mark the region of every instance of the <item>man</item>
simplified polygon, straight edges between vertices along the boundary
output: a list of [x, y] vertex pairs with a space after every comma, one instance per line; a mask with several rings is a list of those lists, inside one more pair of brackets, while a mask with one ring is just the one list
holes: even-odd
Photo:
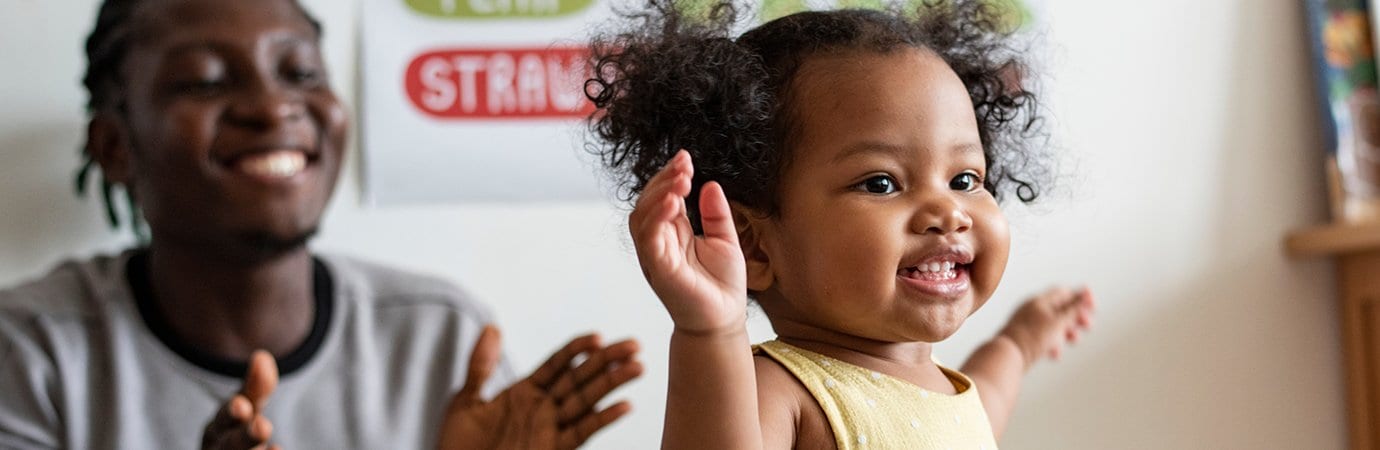
[[[118, 255], [65, 264], [44, 277], [0, 293], [0, 448], [254, 448], [276, 443], [291, 448], [573, 448], [629, 410], [624, 402], [599, 410], [594, 403], [641, 372], [633, 341], [604, 346], [595, 335], [574, 339], [529, 377], [516, 381], [501, 360], [489, 313], [449, 283], [345, 258], [315, 255], [307, 247], [337, 181], [348, 132], [347, 114], [328, 85], [319, 49], [320, 27], [294, 0], [106, 0], [87, 44], [90, 119], [86, 152], [102, 175], [108, 203], [113, 187], [123, 187], [147, 224], [148, 245]], [[491, 402], [481, 398], [504, 387]]]

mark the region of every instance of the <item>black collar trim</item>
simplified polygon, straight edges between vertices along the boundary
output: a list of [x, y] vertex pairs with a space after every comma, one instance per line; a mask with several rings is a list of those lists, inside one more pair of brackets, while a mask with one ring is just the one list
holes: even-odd
[[[143, 321], [158, 340], [180, 357], [196, 366], [214, 373], [235, 378], [242, 378], [248, 369], [247, 361], [227, 359], [194, 347], [184, 341], [173, 332], [166, 319], [156, 308], [149, 273], [148, 250], [144, 249], [133, 253], [126, 264], [126, 278]], [[334, 303], [334, 281], [327, 266], [318, 258], [313, 257], [313, 277], [314, 317], [310, 332], [301, 344], [287, 355], [277, 360], [280, 376], [290, 375], [308, 364], [322, 347], [330, 325]]]

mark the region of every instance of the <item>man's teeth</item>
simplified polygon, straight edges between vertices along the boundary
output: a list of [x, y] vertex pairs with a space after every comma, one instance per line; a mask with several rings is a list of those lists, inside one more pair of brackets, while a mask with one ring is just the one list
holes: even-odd
[[288, 178], [301, 172], [306, 167], [306, 155], [300, 151], [280, 150], [249, 156], [241, 159], [237, 166], [241, 171], [253, 175], [272, 178]]

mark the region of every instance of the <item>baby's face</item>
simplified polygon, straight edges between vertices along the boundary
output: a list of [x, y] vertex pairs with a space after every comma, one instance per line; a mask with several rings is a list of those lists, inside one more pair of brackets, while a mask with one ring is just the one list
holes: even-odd
[[780, 332], [783, 324], [887, 342], [939, 341], [951, 335], [990, 296], [1001, 278], [1008, 257], [1009, 237], [1006, 222], [992, 194], [984, 189], [985, 161], [971, 100], [958, 76], [937, 56], [919, 49], [902, 49], [887, 53], [860, 52], [812, 57], [803, 64], [792, 85], [796, 131], [792, 157], [781, 179], [779, 216], [764, 221], [762, 240], [773, 282], [757, 299]]

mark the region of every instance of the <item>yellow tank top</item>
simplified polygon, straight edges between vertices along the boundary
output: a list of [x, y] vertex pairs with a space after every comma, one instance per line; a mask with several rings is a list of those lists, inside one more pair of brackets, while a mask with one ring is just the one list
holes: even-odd
[[953, 382], [959, 394], [949, 395], [928, 391], [912, 383], [774, 340], [757, 345], [756, 351], [780, 363], [804, 385], [825, 413], [840, 450], [864, 449], [951, 450], [993, 450], [997, 448], [991, 427], [975, 386], [968, 376], [941, 366], [941, 370]]

